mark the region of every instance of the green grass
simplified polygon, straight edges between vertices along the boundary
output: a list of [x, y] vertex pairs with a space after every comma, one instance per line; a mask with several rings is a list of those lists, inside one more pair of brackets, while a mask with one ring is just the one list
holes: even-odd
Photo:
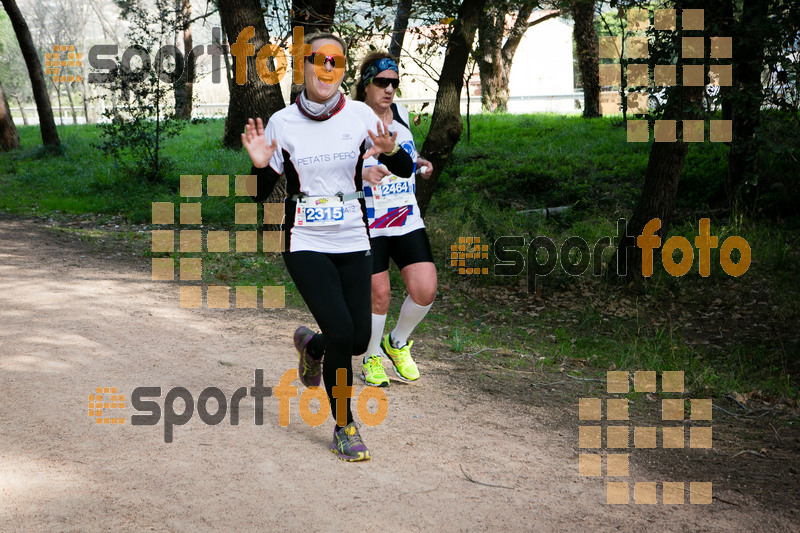
[[[151, 203], [157, 201], [181, 202], [178, 193], [181, 174], [243, 174], [249, 172], [250, 166], [246, 153], [224, 149], [220, 142], [223, 122], [218, 120], [188, 126], [178, 137], [165, 141], [163, 153], [173, 171], [163, 184], [151, 184], [139, 176], [132, 175], [112, 158], [106, 156], [94, 147], [100, 140], [98, 129], [94, 125], [61, 126], [59, 131], [63, 144], [63, 155], [54, 158], [43, 154], [37, 143], [41, 142], [37, 127], [19, 127], [22, 148], [0, 159], [0, 209], [19, 214], [71, 214], [96, 213], [120, 215], [132, 223], [147, 223], [151, 216]], [[204, 202], [204, 217], [209, 223], [221, 226], [231, 226], [234, 198], [207, 198]]]
[[[491, 246], [500, 236], [522, 236], [526, 245], [518, 248], [528, 262], [527, 245], [535, 235], [549, 236], [558, 248], [568, 237], [579, 236], [592, 248], [599, 239], [616, 236], [616, 219], [629, 216], [640, 193], [650, 145], [627, 143], [625, 129], [610, 118], [592, 120], [544, 114], [471, 117], [471, 138], [461, 140], [441, 178], [426, 218], [441, 285], [437, 302], [415, 335], [440, 339], [451, 357], [468, 357], [507, 369], [524, 371], [559, 370], [601, 376], [606, 369], [685, 370], [689, 389], [716, 395], [731, 391], [758, 391], [771, 398], [797, 398], [799, 364], [793, 341], [800, 311], [796, 280], [800, 271], [800, 243], [796, 218], [778, 218], [770, 208], [796, 199], [797, 179], [784, 159], [763, 153], [764, 192], [749, 213], [764, 209], [760, 218], [733, 215], [711, 221], [711, 233], [722, 241], [735, 234], [751, 243], [751, 269], [740, 279], [731, 279], [720, 267], [718, 250], [711, 250], [711, 276], [700, 277], [696, 265], [681, 279], [670, 276], [657, 258], [653, 277], [631, 289], [603, 281], [592, 274], [594, 256], [586, 273], [571, 277], [560, 267], [536, 280], [537, 291], [526, 285], [526, 270], [515, 276], [462, 276], [450, 264], [450, 247], [462, 237], [479, 237], [490, 246], [489, 258], [472, 261], [493, 271], [497, 259]], [[222, 149], [223, 120], [193, 124], [163, 146], [172, 171], [164, 183], [151, 184], [127, 171], [93, 147], [100, 140], [95, 126], [67, 126], [58, 128], [65, 147], [59, 157], [41, 152], [38, 128], [20, 127], [22, 148], [0, 157], [0, 210], [24, 215], [36, 214], [56, 219], [92, 213], [98, 225], [117, 215], [134, 224], [150, 223], [152, 201], [181, 203], [178, 193], [180, 174], [243, 174], [251, 168], [245, 152]], [[679, 186], [677, 211], [689, 214], [675, 221], [668, 236], [682, 235], [693, 244], [701, 212], [723, 205], [728, 147], [719, 143], [691, 144]], [[303, 304], [277, 254], [202, 254], [204, 283], [227, 285], [286, 285], [288, 306]], [[233, 229], [236, 196], [203, 198], [203, 228]], [[90, 241], [121, 239], [148, 257], [146, 230], [124, 234], [62, 228]], [[391, 327], [405, 294], [400, 274], [393, 265], [390, 273], [394, 296], [387, 327]], [[551, 220], [522, 210], [571, 205], [571, 211]], [[725, 341], [725, 324], [741, 327], [747, 335], [737, 341]], [[413, 127], [419, 146], [430, 121], [424, 118], [420, 127]], [[607, 264], [614, 249], [606, 247], [599, 260]], [[781, 176], [782, 196], [772, 189]], [[702, 317], [706, 309], [714, 310], [710, 318]]]

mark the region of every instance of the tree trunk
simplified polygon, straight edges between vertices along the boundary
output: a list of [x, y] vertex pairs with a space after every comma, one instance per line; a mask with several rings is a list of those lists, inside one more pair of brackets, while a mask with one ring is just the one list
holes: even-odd
[[82, 76], [81, 88], [82, 98], [83, 98], [82, 103], [84, 111], [85, 119], [85, 123], [88, 124], [93, 123], [90, 116], [89, 104], [89, 100], [87, 92], [87, 84], [85, 70]]
[[[232, 68], [230, 62], [230, 54], [226, 52], [222, 54], [224, 62], [225, 72], [225, 77], [229, 91], [229, 95], [232, 94], [234, 81], [232, 73]], [[229, 46], [227, 37], [223, 28], [220, 36], [215, 28], [212, 32], [212, 42], [228, 50], [229, 50]]]
[[462, 133], [463, 125], [460, 109], [460, 97], [464, 82], [463, 78], [466, 66], [475, 36], [476, 27], [487, 0], [464, 0], [459, 9], [454, 28], [449, 38], [442, 69], [439, 79], [439, 85], [429, 132], [421, 151], [424, 157], [432, 162], [434, 170], [430, 178], [426, 180], [418, 180], [416, 197], [423, 217], [426, 212], [439, 177]]
[[65, 86], [67, 91], [68, 99], [70, 104], [72, 119], [73, 117], [73, 124], [78, 124], [76, 111], [75, 108], [69, 83], [68, 82]]
[[[302, 28], [305, 35], [316, 32], [331, 32], [336, 4], [335, 0], [292, 0], [292, 14], [290, 20], [292, 30], [296, 27]], [[290, 91], [290, 102], [294, 103], [297, 95], [301, 90], [303, 86], [292, 83]]]
[[[637, 246], [637, 236], [641, 235], [646, 224], [651, 220], [658, 218], [661, 222], [661, 228], [654, 233], [661, 238], [661, 247], [664, 243], [664, 237], [668, 232], [675, 204], [679, 180], [688, 150], [688, 144], [681, 142], [653, 142], [651, 148], [642, 191], [631, 219], [614, 255], [607, 273], [609, 278], [614, 279], [618, 274], [630, 280], [639, 279], [642, 273], [642, 249]], [[705, 91], [704, 87], [684, 86], [675, 88], [669, 93], [663, 116], [664, 120], [676, 120], [679, 129], [683, 120], [697, 119], [702, 117], [702, 99]], [[701, 0], [688, 0], [684, 2], [678, 2], [677, 9], [686, 8], [702, 7]], [[684, 61], [681, 57], [678, 61], [677, 70], [681, 72]], [[707, 21], [714, 16], [708, 9], [706, 13]], [[680, 42], [683, 33], [679, 30], [676, 42]], [[700, 64], [703, 60], [691, 60], [687, 63]], [[650, 251], [646, 252], [655, 254], [658, 249]]]
[[761, 74], [764, 67], [764, 45], [765, 37], [762, 33], [768, 24], [769, 10], [769, 2], [765, 0], [744, 0], [742, 13], [733, 40], [733, 82], [731, 118], [732, 122], [732, 141], [729, 152], [726, 191], [729, 206], [733, 208], [742, 191], [742, 186], [749, 181], [757, 179], [759, 148], [755, 133], [760, 121], [760, 110], [763, 99], [763, 92]]
[[177, 116], [184, 120], [191, 120], [192, 113], [193, 91], [193, 85], [195, 78], [195, 67], [196, 59], [194, 54], [190, 20], [191, 20], [191, 0], [180, 0], [182, 13], [181, 14], [183, 37], [184, 67], [180, 77], [175, 83], [174, 91], [175, 97], [175, 111]]
[[13, 120], [5, 93], [1, 83], [0, 84], [0, 150], [7, 151], [20, 147], [19, 134]]
[[53, 85], [55, 86], [58, 106], [59, 121], [62, 126], [64, 125], [64, 117], [62, 101], [61, 102], [60, 82], [56, 84]]
[[24, 126], [28, 126], [29, 124], [27, 117], [24, 110], [24, 106], [18, 94], [15, 94], [14, 97], [18, 105], [23, 122]]
[[229, 0], [219, 3], [222, 23], [231, 46], [235, 43], [240, 32], [248, 26], [255, 26], [255, 36], [249, 41], [254, 47], [255, 53], [247, 58], [247, 75], [246, 84], [240, 85], [234, 82], [231, 92], [223, 142], [224, 146], [234, 149], [241, 149], [241, 134], [248, 119], [261, 117], [266, 123], [271, 115], [285, 106], [279, 84], [266, 84], [258, 75], [256, 68], [256, 55], [261, 48], [268, 43], [268, 34], [264, 24], [259, 0]]
[[[619, 274], [630, 280], [640, 278], [642, 271], [642, 249], [637, 247], [636, 236], [641, 235], [646, 224], [651, 220], [658, 218], [661, 222], [661, 227], [655, 234], [662, 238], [660, 245], [664, 245], [664, 237], [668, 232], [675, 204], [679, 180], [688, 150], [688, 144], [681, 142], [652, 142], [642, 191], [626, 231], [619, 244], [614, 257], [609, 264], [608, 276], [612, 278]], [[685, 87], [674, 91], [682, 91], [684, 97], [678, 98], [674, 92], [669, 98], [664, 114], [665, 119], [682, 118], [686, 119], [699, 118], [696, 114], [690, 115], [682, 112], [685, 97], [694, 106], [700, 106], [704, 87]]]
[[3, 5], [10, 19], [19, 43], [21, 51], [25, 60], [31, 82], [32, 90], [39, 117], [42, 140], [45, 145], [60, 146], [60, 141], [53, 116], [50, 100], [45, 83], [40, 62], [26, 22], [14, 0], [2, 0]]
[[[721, 0], [721, 4], [720, 11], [724, 14], [719, 22], [715, 35], [726, 36], [732, 35], [735, 22], [734, 15], [734, 4], [733, 0]], [[732, 91], [732, 87], [722, 86], [720, 89], [721, 112], [723, 120], [732, 120], [733, 106], [731, 101]]]
[[398, 3], [396, 16], [391, 36], [391, 40], [388, 51], [390, 55], [399, 58], [401, 54], [404, 38], [408, 25], [408, 21], [412, 5], [412, 0], [399, 0]]
[[574, 22], [574, 35], [584, 94], [584, 103], [583, 118], [592, 118], [600, 116], [599, 105], [600, 88], [599, 81], [598, 41], [594, 27], [595, 5], [595, 0], [572, 0], [571, 4]]
[[478, 62], [481, 85], [482, 106], [485, 110], [491, 112], [507, 110], [509, 95], [509, 77], [515, 53], [521, 41], [528, 29], [545, 21], [561, 15], [559, 10], [538, 19], [532, 23], [527, 22], [534, 8], [534, 3], [530, 2], [521, 7], [517, 13], [514, 24], [506, 36], [505, 20], [509, 7], [507, 3], [496, 4], [486, 9], [481, 17], [478, 30], [479, 46]]
[[478, 30], [479, 49], [478, 58], [478, 63], [481, 86], [481, 98], [483, 107], [487, 112], [504, 111], [508, 98], [508, 75], [503, 63], [501, 49], [505, 27], [505, 17], [508, 7], [501, 9], [495, 4], [486, 9], [480, 18]]

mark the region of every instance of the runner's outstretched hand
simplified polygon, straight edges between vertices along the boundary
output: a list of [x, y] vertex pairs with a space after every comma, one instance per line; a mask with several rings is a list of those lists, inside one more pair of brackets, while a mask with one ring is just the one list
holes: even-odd
[[277, 141], [275, 138], [270, 145], [264, 134], [264, 126], [260, 117], [254, 121], [251, 117], [245, 127], [245, 133], [242, 134], [242, 145], [246, 150], [256, 168], [263, 168], [267, 166], [274, 153], [277, 148]]
[[384, 127], [383, 123], [379, 121], [377, 124], [377, 135], [370, 130], [368, 130], [368, 134], [374, 146], [368, 150], [362, 158], [366, 159], [374, 155], [378, 155], [382, 153], [388, 153], [394, 150], [397, 133], [391, 134], [388, 129]]

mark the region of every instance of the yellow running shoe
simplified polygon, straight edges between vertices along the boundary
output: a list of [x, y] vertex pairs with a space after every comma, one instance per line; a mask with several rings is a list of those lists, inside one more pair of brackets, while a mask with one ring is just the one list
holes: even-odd
[[361, 378], [369, 386], [387, 387], [390, 385], [390, 381], [384, 370], [381, 356], [373, 354], [367, 360], [367, 362], [362, 364], [362, 369]]
[[408, 382], [417, 380], [420, 376], [417, 366], [410, 354], [410, 349], [414, 341], [409, 341], [406, 345], [400, 348], [394, 348], [391, 343], [389, 333], [382, 340], [381, 347], [384, 352], [392, 362], [394, 371], [397, 377], [402, 380]]

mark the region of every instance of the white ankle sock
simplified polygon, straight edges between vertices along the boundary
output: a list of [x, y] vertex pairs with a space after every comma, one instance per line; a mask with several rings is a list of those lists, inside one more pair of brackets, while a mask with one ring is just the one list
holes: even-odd
[[371, 355], [377, 355], [382, 356], [382, 351], [380, 346], [386, 321], [386, 315], [380, 315], [372, 313], [371, 336], [367, 351], [364, 355], [363, 360], [365, 364]]
[[415, 303], [409, 294], [404, 302], [402, 306], [396, 327], [391, 333], [391, 339], [397, 348], [404, 346], [407, 342], [408, 338], [415, 328], [424, 318], [433, 304], [425, 306], [421, 306]]

